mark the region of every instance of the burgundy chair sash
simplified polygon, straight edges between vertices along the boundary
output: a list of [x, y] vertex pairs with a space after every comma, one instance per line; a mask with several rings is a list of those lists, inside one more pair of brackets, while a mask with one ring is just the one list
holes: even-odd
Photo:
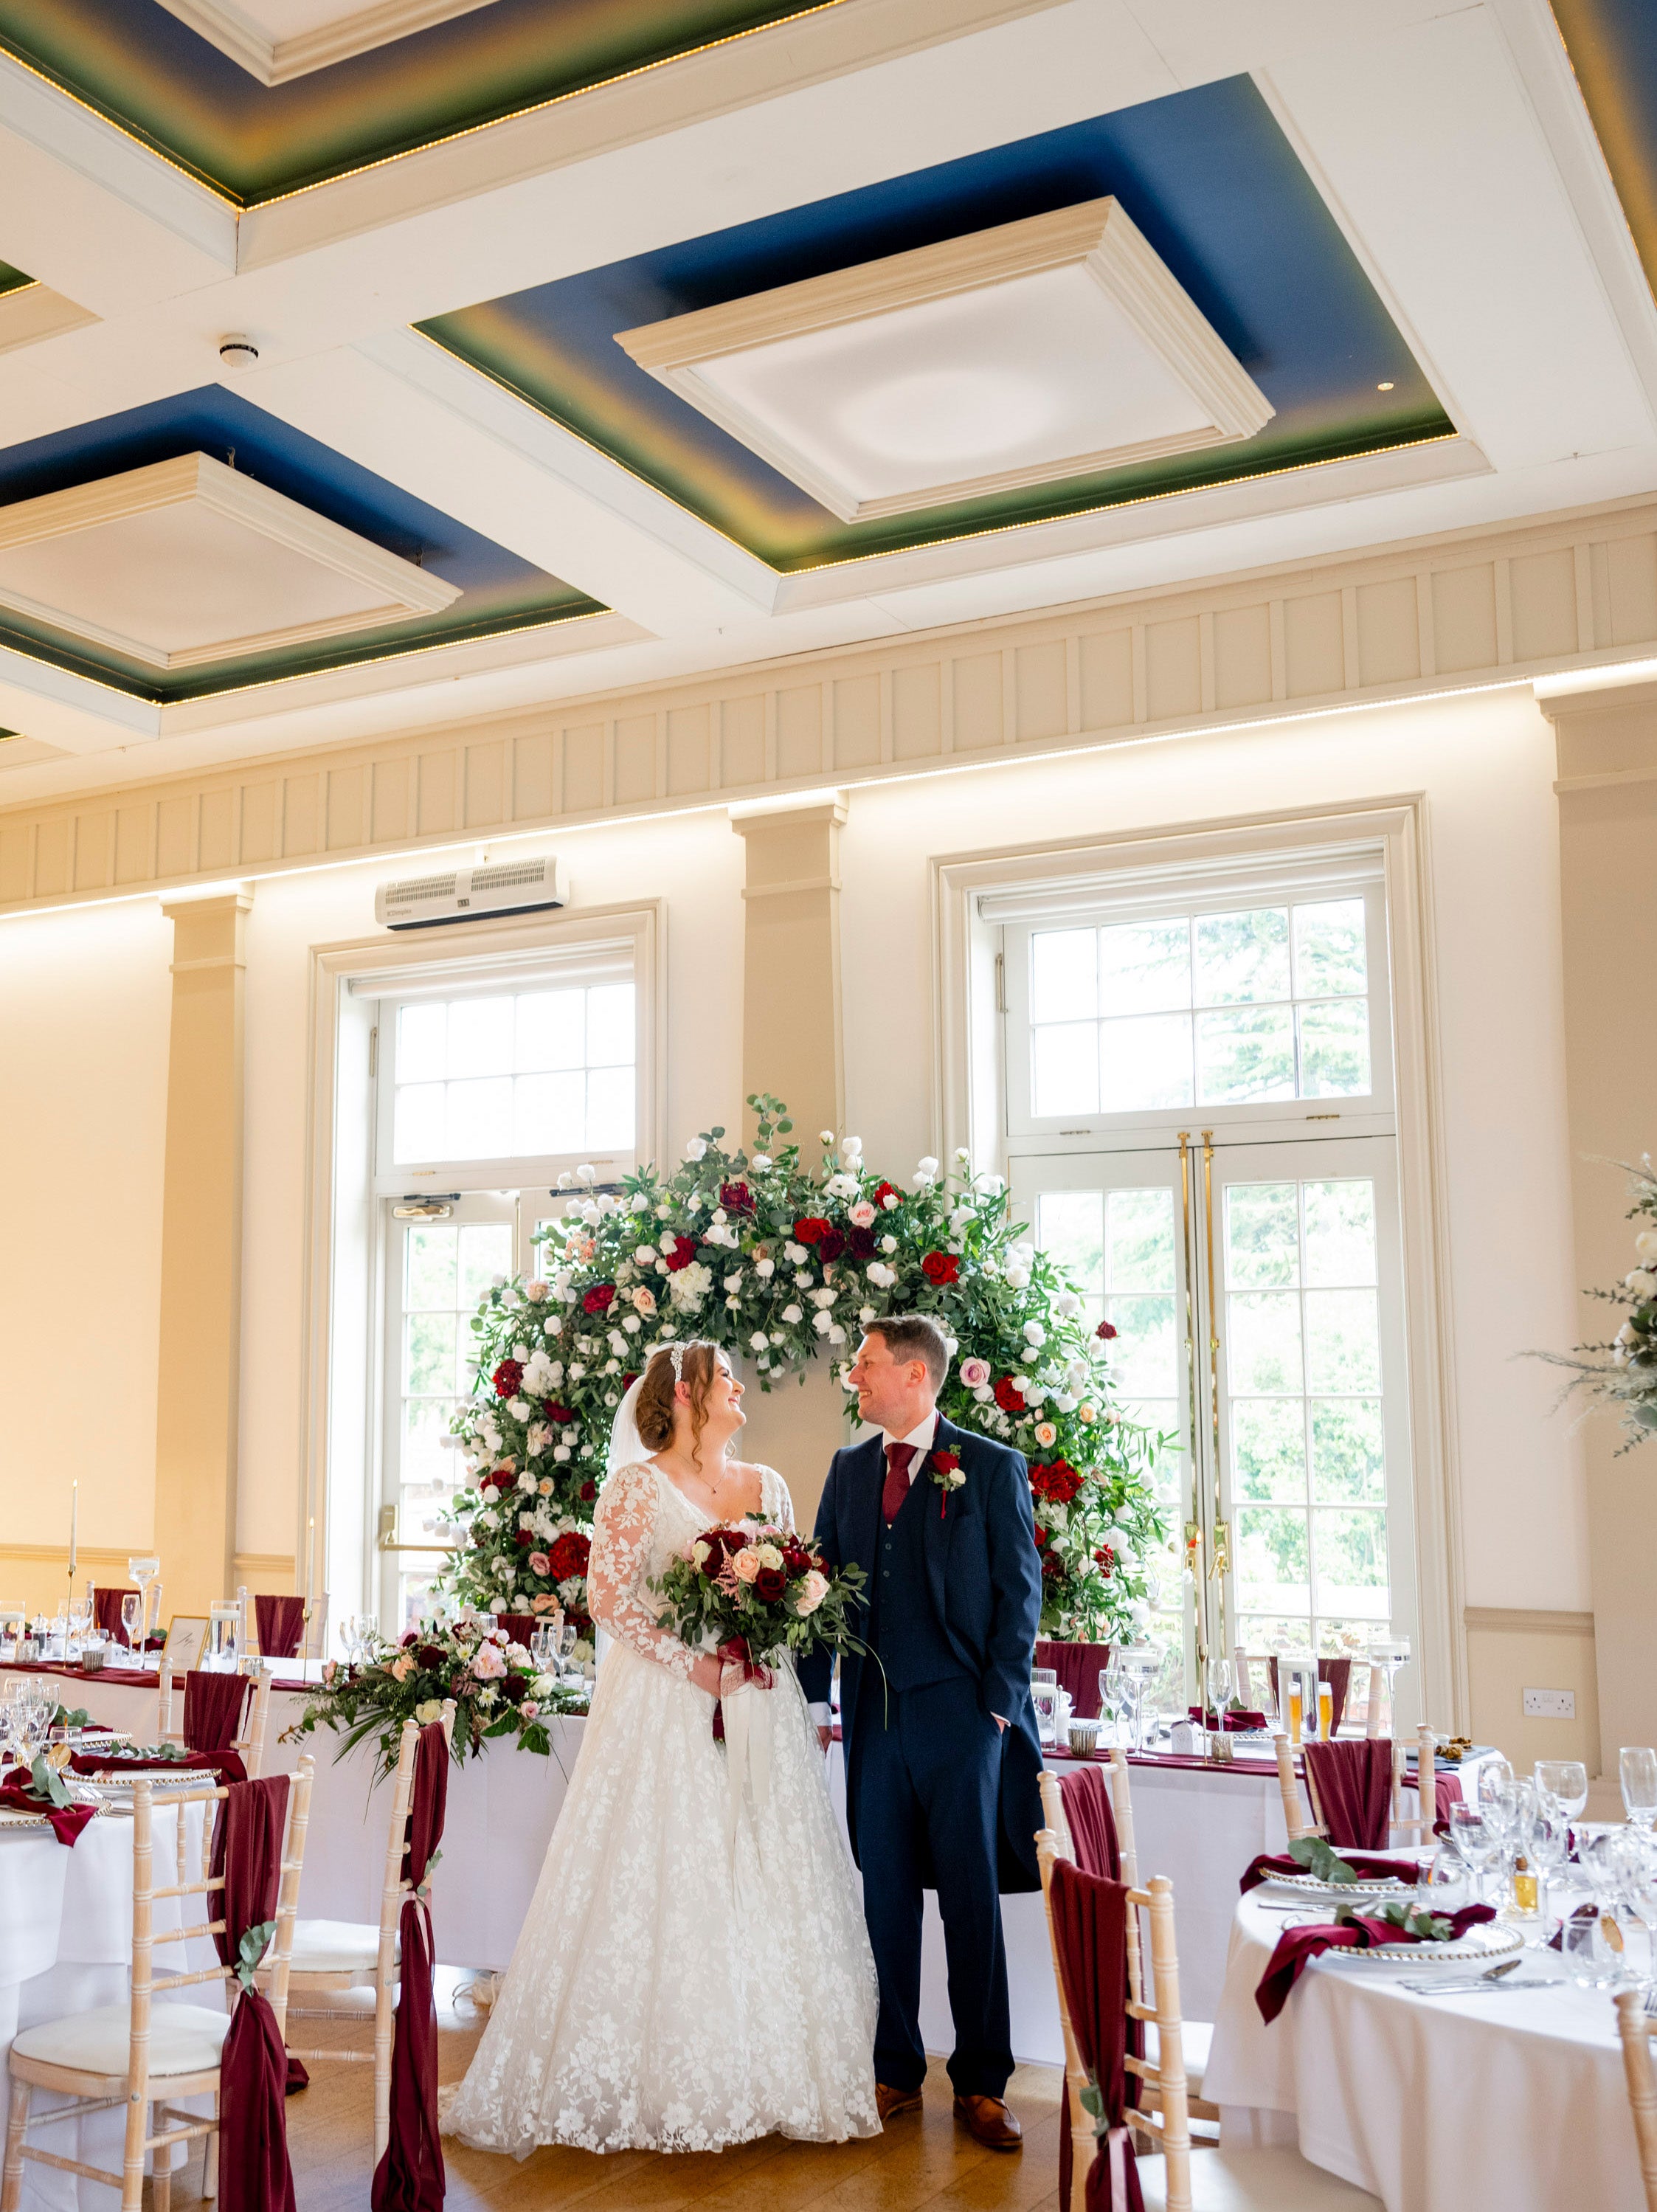
[[509, 1642], [519, 1644], [528, 1650], [533, 1633], [543, 1622], [535, 1614], [507, 1613], [503, 1613], [495, 1615], [495, 1625], [506, 1631]]
[[[1266, 1971], [1257, 1987], [1256, 2002], [1264, 2021], [1269, 2024], [1281, 2013], [1296, 1982], [1314, 1958], [1331, 1949], [1412, 1944], [1421, 1940], [1386, 1920], [1360, 1915], [1338, 1924], [1290, 1927], [1280, 1936]], [[1465, 1934], [1469, 1927], [1496, 1918], [1494, 1908], [1483, 1904], [1464, 1907], [1448, 1919], [1453, 1940]]]
[[1448, 1833], [1451, 1806], [1462, 1800], [1463, 1795], [1459, 1774], [1442, 1771], [1435, 1767], [1435, 1813], [1434, 1834], [1444, 1835]]
[[185, 1745], [191, 1752], [220, 1752], [230, 1748], [239, 1733], [251, 1682], [240, 1674], [193, 1670], [185, 1674], [183, 1732]]
[[[1350, 1657], [1337, 1658], [1326, 1657], [1317, 1660], [1319, 1680], [1329, 1683], [1332, 1695], [1331, 1734], [1336, 1733], [1340, 1726], [1348, 1697], [1352, 1662]], [[1267, 1663], [1274, 1702], [1281, 1716], [1283, 1706], [1279, 1688], [1278, 1656], [1269, 1656]]]
[[1099, 1717], [1102, 1709], [1098, 1674], [1108, 1664], [1112, 1646], [1107, 1644], [1053, 1640], [1038, 1642], [1035, 1648], [1035, 1665], [1054, 1670], [1059, 1686], [1071, 1696], [1075, 1717], [1086, 1718]]
[[1308, 1780], [1329, 1841], [1338, 1847], [1348, 1845], [1368, 1850], [1384, 1850], [1390, 1841], [1391, 1787], [1393, 1745], [1389, 1738], [1326, 1742], [1307, 1741], [1302, 1748]]
[[1112, 1804], [1104, 1773], [1096, 1767], [1081, 1766], [1065, 1771], [1059, 1776], [1060, 1792], [1072, 1842], [1075, 1863], [1085, 1873], [1120, 1880], [1120, 1857]]
[[450, 1750], [440, 1722], [422, 1728], [416, 1759], [402, 1877], [415, 1886], [401, 1907], [401, 1990], [395, 2020], [391, 2065], [390, 2129], [387, 2148], [373, 2177], [371, 2212], [440, 2212], [446, 2192], [446, 2174], [438, 2126], [438, 2051], [434, 1986], [434, 1943], [428, 1905], [417, 1893], [443, 1832]]
[[94, 1585], [94, 1614], [96, 1626], [106, 1638], [114, 1638], [124, 1644], [127, 1640], [122, 1620], [122, 1600], [128, 1595], [138, 1595], [137, 1589], [120, 1588], [106, 1588]]
[[[248, 1987], [239, 1994], [220, 2058], [220, 2212], [297, 2212], [284, 2124], [288, 2057], [270, 2002], [256, 1987]], [[222, 1902], [225, 1928], [213, 1938], [222, 1962], [238, 1964], [242, 1936], [248, 1929], [275, 1920], [279, 1899], [282, 1852], [290, 1778], [279, 1775], [234, 1785], [222, 1805], [214, 1836], [210, 1872], [225, 1877]]]
[[[1126, 1885], [1061, 1862], [1053, 1866], [1049, 1902], [1070, 2022], [1083, 2065], [1102, 2093], [1108, 2135], [1086, 2175], [1086, 2212], [1143, 2212], [1142, 2193], [1125, 2115], [1137, 2099], [1137, 2081], [1123, 2063], [1130, 2048], [1138, 2055], [1143, 2044], [1138, 2023], [1130, 2021], [1126, 2009], [1128, 1997], [1126, 1938], [1129, 1892]], [[1071, 2130], [1067, 2110], [1061, 2134], [1060, 2205], [1069, 2204]]]
[[263, 1658], [288, 1658], [298, 1655], [304, 1626], [305, 1602], [301, 1596], [259, 1594], [253, 1598], [259, 1652]]

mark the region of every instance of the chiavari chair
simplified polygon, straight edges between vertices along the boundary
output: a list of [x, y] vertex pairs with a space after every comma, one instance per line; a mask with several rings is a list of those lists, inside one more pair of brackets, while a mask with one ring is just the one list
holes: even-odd
[[[1311, 2165], [1290, 2148], [1229, 2151], [1223, 2143], [1193, 2161], [1179, 1994], [1172, 1884], [1156, 1875], [1144, 1888], [1128, 1884], [1130, 1917], [1142, 1911], [1149, 1917], [1152, 1999], [1127, 1997], [1126, 2014], [1156, 2035], [1156, 2057], [1127, 2052], [1124, 2066], [1140, 2082], [1141, 2108], [1134, 2116], [1134, 2135], [1148, 2148], [1139, 2154], [1137, 2171], [1145, 2212], [1381, 2212], [1381, 2200]], [[1053, 1868], [1067, 1855], [1053, 1831], [1043, 1829], [1035, 1838], [1065, 2051], [1065, 2116], [1072, 2142], [1071, 2202], [1058, 2212], [1083, 2212], [1089, 2168], [1102, 2148], [1081, 2098], [1090, 2086], [1071, 2023], [1052, 1899]]]
[[[1396, 1740], [1393, 1745], [1389, 1844], [1414, 1843], [1424, 1849], [1430, 1844], [1436, 1819], [1436, 1780], [1435, 1735], [1424, 1723], [1417, 1732], [1417, 1769], [1415, 1779], [1409, 1777], [1405, 1746]], [[1308, 1767], [1306, 1778], [1309, 1812], [1302, 1801], [1295, 1767], [1295, 1753], [1286, 1734], [1279, 1729], [1272, 1735], [1286, 1831], [1290, 1842], [1309, 1835], [1327, 1838], [1328, 1832], [1315, 1801], [1315, 1786]], [[1411, 1790], [1417, 1798], [1414, 1812], [1406, 1809], [1405, 1796]]]
[[[221, 2052], [232, 2014], [170, 2000], [184, 1986], [236, 1982], [234, 1964], [155, 1978], [154, 1954], [158, 1945], [222, 1933], [224, 1919], [190, 1923], [156, 1935], [152, 1925], [155, 1902], [223, 1891], [223, 1875], [154, 1888], [154, 1786], [141, 1778], [133, 1790], [133, 1924], [130, 2000], [72, 2014], [22, 2031], [9, 2051], [11, 2088], [0, 2189], [0, 2212], [19, 2212], [24, 2163], [33, 2161], [118, 2189], [123, 2212], [140, 2212], [146, 2159], [165, 2151], [167, 2163], [155, 2160], [152, 2182], [153, 2212], [170, 2212], [173, 2147], [205, 2138], [205, 2195], [215, 2194]], [[273, 1943], [270, 1997], [280, 2031], [284, 2024], [288, 1966], [313, 1770], [310, 1758], [302, 1759], [290, 1788]], [[26, 2140], [29, 2130], [117, 2108], [126, 2113], [123, 2165], [119, 2173], [43, 2149]], [[166, 1803], [182, 1831], [187, 1806], [223, 1802], [233, 1784], [167, 1793]], [[175, 2100], [211, 2096], [213, 2114], [205, 2118], [185, 2112]], [[35, 2089], [72, 2100], [38, 2113], [30, 2111]], [[158, 1986], [167, 2001], [152, 2004]]]
[[[378, 1924], [298, 1920], [288, 1968], [288, 2018], [351, 2022], [354, 2014], [337, 2005], [306, 2004], [300, 2000], [372, 1988], [375, 1997], [374, 2031], [371, 2050], [343, 2046], [306, 2048], [289, 2044], [289, 2057], [307, 2063], [373, 2063], [374, 2070], [374, 2164], [377, 2168], [389, 2140], [391, 2069], [396, 1995], [399, 1981], [398, 1926], [403, 1903], [411, 1887], [401, 1872], [420, 1729], [411, 1718], [404, 1722], [399, 1741]], [[443, 1705], [442, 1719], [446, 1744], [452, 1742], [455, 1705], [451, 1699]]]
[[[244, 1705], [241, 1729], [228, 1747], [240, 1757], [248, 1779], [259, 1778], [265, 1748], [274, 1668], [261, 1662], [246, 1679], [252, 1683], [252, 1695]], [[160, 1685], [160, 1741], [189, 1750], [183, 1728], [183, 1691], [175, 1686], [184, 1680], [163, 1661]]]
[[1657, 2212], [1657, 2069], [1654, 2069], [1650, 2039], [1657, 2024], [1645, 2010], [1642, 1993], [1637, 1988], [1620, 1990], [1616, 1997], [1618, 2031], [1622, 2044], [1625, 2079], [1647, 2212]]

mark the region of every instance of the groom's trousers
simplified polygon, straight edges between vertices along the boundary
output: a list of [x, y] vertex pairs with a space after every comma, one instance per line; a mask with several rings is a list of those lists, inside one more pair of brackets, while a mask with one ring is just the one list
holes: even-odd
[[956, 2039], [948, 2069], [956, 2094], [1000, 2097], [1013, 2070], [1005, 1961], [998, 1889], [998, 1842], [1001, 1740], [995, 1721], [981, 1711], [976, 1684], [964, 1674], [906, 1691], [883, 1690], [875, 1667], [865, 1668], [855, 1724], [856, 1829], [866, 1920], [880, 1985], [874, 2068], [877, 2081], [903, 2091], [920, 2087], [927, 2067], [920, 2027], [924, 1887], [935, 1885], [944, 1934], [949, 1994]]

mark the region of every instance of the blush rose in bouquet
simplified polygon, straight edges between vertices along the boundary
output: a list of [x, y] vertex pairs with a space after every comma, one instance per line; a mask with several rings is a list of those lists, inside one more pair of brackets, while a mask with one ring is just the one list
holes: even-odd
[[[689, 1647], [713, 1652], [744, 1682], [771, 1687], [775, 1663], [785, 1653], [803, 1654], [822, 1644], [840, 1651], [865, 1651], [853, 1624], [862, 1605], [866, 1573], [855, 1565], [831, 1573], [825, 1560], [795, 1532], [752, 1519], [708, 1528], [695, 1538], [652, 1588], [662, 1601], [660, 1621]], [[721, 1710], [716, 1704], [713, 1733], [723, 1736]]]

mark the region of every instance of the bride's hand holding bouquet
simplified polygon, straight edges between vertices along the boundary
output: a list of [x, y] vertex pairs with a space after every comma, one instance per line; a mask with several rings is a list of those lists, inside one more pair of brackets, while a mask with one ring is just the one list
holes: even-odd
[[[748, 1685], [768, 1690], [774, 1684], [775, 1662], [786, 1654], [800, 1655], [822, 1644], [839, 1651], [865, 1650], [852, 1626], [867, 1577], [855, 1565], [831, 1574], [825, 1561], [795, 1532], [750, 1518], [705, 1529], [671, 1562], [653, 1589], [662, 1601], [661, 1623], [692, 1649], [701, 1648], [708, 1662], [706, 1680], [698, 1668], [699, 1685], [717, 1697]], [[721, 1734], [716, 1709], [715, 1734]]]

